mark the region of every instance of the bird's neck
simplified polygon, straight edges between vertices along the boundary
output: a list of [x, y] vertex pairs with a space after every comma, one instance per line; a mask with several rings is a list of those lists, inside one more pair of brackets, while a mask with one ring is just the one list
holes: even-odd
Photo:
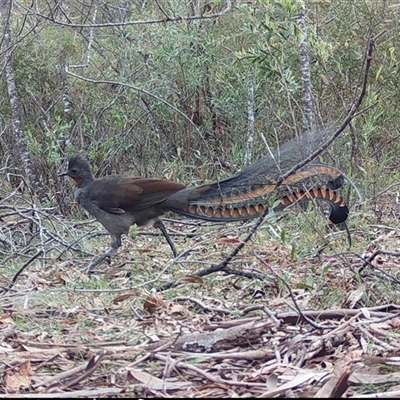
[[86, 174], [82, 177], [78, 178], [72, 178], [75, 180], [76, 184], [79, 189], [84, 188], [91, 184], [94, 180], [93, 176], [90, 172], [90, 174]]

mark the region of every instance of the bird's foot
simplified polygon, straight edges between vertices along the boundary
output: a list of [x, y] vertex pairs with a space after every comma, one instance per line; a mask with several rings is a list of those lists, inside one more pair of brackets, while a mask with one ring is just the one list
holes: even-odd
[[114, 254], [115, 253], [117, 249], [112, 247], [110, 247], [105, 253], [95, 259], [87, 266], [82, 269], [84, 272], [88, 274], [91, 271], [98, 265], [108, 258], [110, 258], [112, 254]]

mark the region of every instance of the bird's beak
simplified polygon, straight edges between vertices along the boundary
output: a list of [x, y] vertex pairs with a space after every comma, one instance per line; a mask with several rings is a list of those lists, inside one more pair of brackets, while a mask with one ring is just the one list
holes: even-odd
[[62, 172], [61, 174], [58, 174], [58, 177], [62, 177], [70, 175], [68, 173], [68, 171], [64, 171], [66, 172]]

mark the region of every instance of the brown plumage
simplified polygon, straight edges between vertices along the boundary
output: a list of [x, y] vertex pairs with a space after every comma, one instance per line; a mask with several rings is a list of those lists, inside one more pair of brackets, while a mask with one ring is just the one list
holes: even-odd
[[[287, 143], [281, 148], [232, 176], [217, 182], [192, 188], [172, 181], [117, 175], [111, 175], [95, 180], [88, 163], [81, 155], [74, 155], [69, 159], [68, 170], [60, 175], [72, 178], [76, 182], [75, 197], [77, 202], [102, 224], [111, 235], [111, 247], [115, 249], [121, 245], [121, 235], [128, 233], [131, 224], [144, 225], [152, 224], [161, 229], [176, 257], [175, 247], [159, 217], [166, 212], [171, 211], [188, 217], [214, 221], [234, 221], [251, 219], [260, 216], [269, 205], [272, 198], [279, 200], [274, 209], [278, 212], [293, 203], [313, 200], [324, 201], [331, 205], [330, 220], [336, 224], [346, 221], [349, 212], [348, 208], [335, 190], [342, 185], [344, 178], [337, 169], [323, 164], [309, 164], [288, 177], [277, 188], [276, 183], [285, 171], [316, 148], [321, 141], [312, 136], [306, 135]], [[308, 148], [299, 151], [299, 146], [307, 146]]]

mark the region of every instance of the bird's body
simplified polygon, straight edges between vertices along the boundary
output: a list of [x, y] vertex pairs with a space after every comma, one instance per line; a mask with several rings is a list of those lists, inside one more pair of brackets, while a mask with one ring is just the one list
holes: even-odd
[[163, 206], [163, 202], [173, 194], [185, 188], [184, 185], [170, 181], [137, 177], [131, 177], [120, 175], [111, 175], [98, 179], [94, 179], [89, 165], [85, 159], [78, 154], [70, 158], [68, 171], [63, 173], [76, 181], [75, 198], [78, 203], [104, 226], [111, 236], [111, 247], [116, 248], [121, 245], [121, 235], [128, 233], [131, 225], [136, 224], [140, 226], [147, 225], [153, 225], [161, 222], [158, 218], [168, 210]]
[[[271, 199], [276, 198], [275, 210], [279, 211], [291, 204], [315, 199], [327, 202], [331, 205], [330, 219], [335, 224], [343, 222], [347, 219], [349, 210], [335, 190], [343, 184], [343, 177], [338, 170], [323, 164], [308, 164], [285, 179], [278, 185], [279, 179], [288, 167], [291, 152], [295, 163], [304, 156], [304, 152], [309, 154], [317, 144], [313, 138], [305, 137], [286, 143], [281, 150], [261, 159], [256, 163], [229, 177], [217, 182], [196, 187], [189, 187], [172, 181], [119, 175], [111, 175], [95, 180], [89, 165], [81, 155], [75, 155], [70, 158], [67, 171], [60, 176], [68, 176], [76, 182], [75, 195], [77, 202], [103, 225], [111, 235], [111, 247], [115, 249], [121, 245], [121, 234], [127, 234], [131, 225], [153, 225], [161, 229], [176, 256], [175, 247], [159, 217], [169, 210], [189, 217], [214, 221], [234, 221], [251, 219], [261, 215], [269, 207]], [[299, 150], [299, 145], [303, 145], [312, 143], [311, 149]]]

